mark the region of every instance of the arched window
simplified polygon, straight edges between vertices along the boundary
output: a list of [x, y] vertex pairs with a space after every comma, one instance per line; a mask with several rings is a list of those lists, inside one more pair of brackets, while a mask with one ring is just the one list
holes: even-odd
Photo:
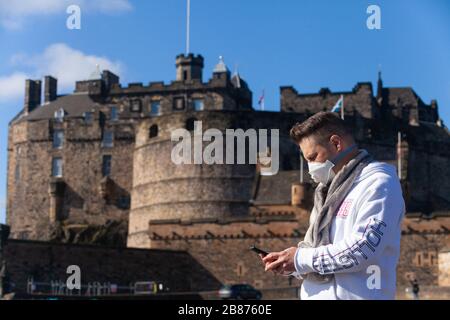
[[197, 122], [197, 119], [195, 118], [188, 118], [186, 121], [186, 129], [189, 131], [193, 131], [194, 129], [194, 124], [196, 120]]
[[158, 136], [158, 126], [156, 124], [152, 125], [149, 129], [149, 138], [153, 138]]

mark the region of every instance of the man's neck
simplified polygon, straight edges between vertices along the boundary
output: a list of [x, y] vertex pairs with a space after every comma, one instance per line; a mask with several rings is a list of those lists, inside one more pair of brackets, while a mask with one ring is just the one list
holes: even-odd
[[354, 150], [347, 155], [338, 163], [334, 166], [332, 170], [337, 174], [343, 167], [345, 165], [356, 156], [359, 152], [358, 148], [355, 148]]

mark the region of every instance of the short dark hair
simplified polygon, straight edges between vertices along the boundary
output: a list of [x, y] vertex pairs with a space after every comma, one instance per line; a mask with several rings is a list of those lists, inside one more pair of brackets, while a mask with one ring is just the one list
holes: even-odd
[[318, 112], [301, 123], [297, 123], [291, 128], [290, 133], [291, 138], [297, 143], [300, 143], [304, 138], [311, 137], [315, 137], [318, 143], [324, 142], [328, 139], [334, 134], [341, 136], [352, 136], [351, 132], [347, 128], [344, 121], [337, 114], [333, 112]]

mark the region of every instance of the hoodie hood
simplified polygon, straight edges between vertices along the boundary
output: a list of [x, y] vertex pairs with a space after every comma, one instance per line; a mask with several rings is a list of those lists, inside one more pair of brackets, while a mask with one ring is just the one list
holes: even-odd
[[396, 168], [392, 165], [382, 162], [377, 161], [373, 161], [364, 168], [363, 169], [361, 173], [355, 180], [355, 182], [359, 182], [368, 178], [369, 178], [375, 174], [385, 174], [391, 176], [398, 177]]

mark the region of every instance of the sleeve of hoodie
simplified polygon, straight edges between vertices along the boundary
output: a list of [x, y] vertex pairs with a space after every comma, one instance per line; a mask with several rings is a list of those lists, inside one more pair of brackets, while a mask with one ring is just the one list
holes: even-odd
[[384, 174], [376, 176], [374, 182], [364, 192], [355, 205], [357, 215], [354, 223], [352, 232], [339, 241], [335, 243], [314, 248], [299, 248], [296, 252], [294, 260], [297, 274], [304, 274], [315, 272], [322, 274], [356, 272], [366, 268], [377, 260], [387, 244], [398, 241], [398, 235], [401, 231], [401, 222], [404, 212], [404, 202], [400, 184], [397, 177]]

